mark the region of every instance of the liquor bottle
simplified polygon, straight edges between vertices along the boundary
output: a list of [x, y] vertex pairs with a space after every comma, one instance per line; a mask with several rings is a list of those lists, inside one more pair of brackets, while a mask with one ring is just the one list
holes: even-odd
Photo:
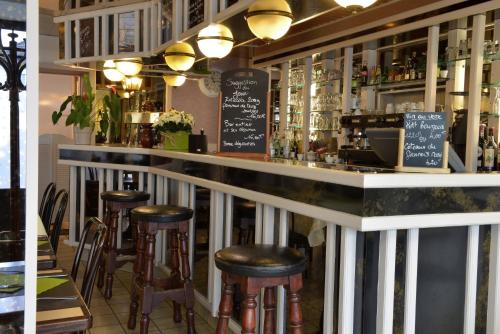
[[368, 83], [368, 68], [366, 63], [363, 63], [363, 66], [361, 72], [362, 86], [366, 86]]
[[377, 65], [375, 71], [375, 82], [376, 84], [380, 84], [382, 81], [382, 73], [381, 66], [379, 65]]
[[484, 148], [483, 153], [484, 157], [483, 164], [483, 169], [488, 172], [492, 172], [495, 168], [496, 166], [495, 162], [496, 160], [497, 146], [495, 142], [494, 136], [494, 132], [492, 128], [488, 128], [488, 140], [485, 145]]
[[410, 80], [410, 66], [411, 68], [410, 61], [410, 57], [409, 57], [405, 65], [404, 72], [404, 80], [406, 81]]
[[480, 125], [479, 134], [478, 152], [477, 157], [477, 171], [479, 172], [483, 170], [483, 151], [485, 143], [485, 131], [486, 127], [485, 123]]
[[416, 51], [412, 52], [412, 55], [410, 59], [410, 80], [414, 80], [417, 79], [416, 69], [417, 67]]

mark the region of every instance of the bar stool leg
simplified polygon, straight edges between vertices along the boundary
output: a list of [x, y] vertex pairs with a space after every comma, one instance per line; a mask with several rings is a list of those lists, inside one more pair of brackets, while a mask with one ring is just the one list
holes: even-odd
[[146, 233], [146, 246], [145, 253], [144, 276], [143, 292], [142, 305], [142, 315], [140, 323], [140, 334], [147, 334], [150, 320], [149, 315], [152, 311], [153, 295], [154, 289], [153, 285], [154, 273], [154, 258], [155, 250], [156, 232], [149, 229]]
[[232, 301], [233, 295], [233, 285], [228, 283], [226, 274], [222, 272], [222, 279], [224, 283], [224, 287], [222, 292], [221, 301], [219, 307], [218, 321], [217, 323], [216, 334], [227, 334], [228, 324], [231, 317], [232, 309], [233, 305]]
[[[174, 282], [180, 280], [179, 262], [178, 241], [178, 230], [176, 229], [170, 231], [171, 251], [171, 262], [172, 270], [170, 276]], [[178, 323], [182, 321], [181, 308], [177, 302], [173, 301], [173, 318], [174, 322]]]
[[143, 266], [144, 259], [145, 237], [145, 233], [144, 229], [138, 221], [136, 225], [137, 231], [137, 244], [136, 248], [137, 250], [136, 259], [134, 263], [133, 272], [131, 291], [131, 299], [129, 317], [127, 325], [129, 329], [134, 329], [136, 326], [136, 319], [138, 308], [138, 296], [136, 286], [136, 280], [142, 276], [141, 274]]
[[188, 252], [188, 240], [187, 231], [188, 227], [187, 222], [181, 225], [180, 229], [179, 238], [181, 245], [182, 269], [182, 276], [184, 284], [186, 303], [188, 330], [188, 334], [195, 334], [194, 307], [194, 291], [191, 280], [190, 275], [190, 268]]
[[115, 269], [115, 265], [117, 244], [117, 240], [118, 218], [119, 212], [115, 209], [111, 209], [110, 229], [109, 242], [109, 247], [107, 255], [106, 268], [106, 278], [104, 295], [105, 299], [111, 299], [112, 295], [113, 276]]
[[264, 294], [264, 308], [265, 312], [264, 325], [264, 334], [275, 334], [276, 330], [276, 322], [275, 318], [276, 306], [276, 300], [275, 287], [266, 287]]
[[254, 291], [248, 287], [248, 281], [242, 289], [245, 295], [245, 298], [243, 302], [243, 312], [241, 324], [242, 328], [241, 334], [255, 334], [256, 324], [256, 309], [257, 305], [256, 301], [256, 297], [258, 293], [258, 290]]
[[289, 319], [291, 334], [303, 334], [303, 326], [302, 309], [300, 303], [301, 299], [299, 291], [302, 287], [302, 274], [298, 274], [290, 277], [289, 280], [288, 292], [289, 314]]

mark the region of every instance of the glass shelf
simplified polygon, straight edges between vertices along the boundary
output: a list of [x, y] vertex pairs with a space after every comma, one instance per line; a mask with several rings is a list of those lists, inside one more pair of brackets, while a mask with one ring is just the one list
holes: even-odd
[[[448, 94], [455, 96], [460, 96], [467, 97], [469, 96], [469, 92], [467, 91], [453, 91], [455, 92], [451, 92]], [[489, 93], [487, 92], [481, 92], [481, 96], [489, 96]]]
[[482, 87], [500, 87], [500, 82], [495, 82], [497, 83], [482, 83]]
[[324, 113], [339, 112], [343, 110], [341, 109], [334, 109], [332, 110], [311, 110], [311, 113]]

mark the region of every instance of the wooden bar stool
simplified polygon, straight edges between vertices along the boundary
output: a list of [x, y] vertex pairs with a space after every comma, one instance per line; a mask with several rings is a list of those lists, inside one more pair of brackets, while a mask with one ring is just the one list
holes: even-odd
[[[180, 304], [185, 304], [187, 311], [188, 334], [195, 334], [194, 313], [194, 292], [191, 277], [188, 252], [188, 237], [189, 221], [193, 215], [193, 210], [183, 207], [163, 205], [137, 207], [131, 211], [132, 218], [137, 221], [138, 232], [137, 255], [134, 265], [134, 275], [132, 282], [130, 310], [128, 324], [128, 329], [134, 329], [136, 325], [136, 317], [140, 300], [142, 307], [142, 314], [140, 322], [140, 334], [148, 334], [149, 316], [154, 307], [166, 299], [172, 300], [174, 308], [174, 321], [179, 323], [182, 319], [180, 308]], [[171, 276], [166, 279], [154, 279], [154, 266], [156, 233], [161, 230], [170, 230], [171, 244]], [[182, 279], [179, 270], [179, 262], [178, 241], [180, 241], [180, 252], [182, 263]]]
[[283, 284], [288, 291], [289, 315], [289, 323], [292, 334], [302, 334], [302, 311], [299, 292], [303, 285], [302, 274], [306, 268], [307, 260], [299, 251], [291, 248], [272, 245], [250, 245], [246, 246], [234, 246], [222, 249], [215, 254], [215, 264], [222, 272], [222, 278], [224, 285], [219, 308], [219, 316], [216, 334], [226, 334], [232, 311], [232, 297], [235, 283], [240, 285], [245, 297], [243, 304], [242, 327], [241, 333], [256, 333], [256, 296], [264, 287], [264, 308], [265, 312], [264, 329], [265, 334], [274, 334], [276, 329], [275, 313], [276, 309], [276, 287]]
[[104, 251], [103, 262], [100, 267], [97, 285], [101, 289], [104, 284], [104, 277], [106, 275], [104, 297], [109, 300], [112, 296], [113, 276], [115, 271], [126, 263], [134, 260], [134, 258], [124, 257], [124, 255], [133, 255], [135, 251], [134, 247], [128, 248], [117, 249], [117, 235], [122, 232], [118, 230], [118, 221], [120, 209], [131, 209], [140, 206], [145, 206], [150, 197], [148, 193], [140, 191], [106, 191], [101, 194], [101, 199], [106, 201], [106, 212], [105, 223], [108, 229], [108, 233], [106, 235]]

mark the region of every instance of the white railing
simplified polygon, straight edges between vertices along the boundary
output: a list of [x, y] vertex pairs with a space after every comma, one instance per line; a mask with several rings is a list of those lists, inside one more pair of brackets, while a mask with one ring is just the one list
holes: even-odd
[[[202, 179], [160, 170], [154, 173], [148, 172], [146, 167], [105, 164], [106, 168], [99, 168], [99, 163], [91, 163], [70, 161], [70, 229], [69, 244], [75, 245], [77, 241], [77, 231], [82, 228], [85, 215], [85, 182], [87, 178], [86, 168], [90, 166], [97, 169], [99, 191], [117, 189], [123, 189], [122, 178], [125, 170], [129, 172], [139, 172], [138, 189], [151, 193], [150, 204], [174, 203], [195, 209], [196, 205], [195, 186], [201, 186], [211, 190], [210, 205], [209, 271], [208, 276], [207, 297], [195, 290], [196, 299], [215, 317], [220, 299], [221, 283], [220, 271], [214, 266], [214, 255], [216, 251], [232, 244], [233, 200], [234, 196], [256, 202], [255, 243], [272, 243], [277, 239], [280, 246], [286, 246], [288, 242], [288, 225], [289, 211], [276, 205], [281, 200], [277, 197], [271, 201], [261, 201], [271, 198], [251, 191], [224, 185], [224, 191], [210, 187], [212, 183]], [[339, 334], [352, 334], [354, 330], [354, 319], [357, 230], [341, 223], [326, 223], [326, 246], [323, 333], [334, 333], [335, 280], [339, 278], [338, 313], [338, 325], [337, 329]], [[394, 296], [397, 229], [380, 231], [378, 272], [376, 334], [389, 334], [393, 332]], [[404, 305], [404, 334], [415, 334], [418, 269], [419, 239], [419, 228], [407, 229]], [[479, 226], [470, 225], [468, 235], [464, 312], [463, 325], [463, 333], [472, 334], [475, 330], [476, 317], [479, 235]], [[487, 311], [487, 334], [500, 334], [500, 227], [492, 224], [489, 260], [488, 304]], [[285, 315], [285, 291], [281, 286], [278, 295], [277, 334], [286, 332]], [[156, 254], [156, 260], [159, 265], [165, 265], [167, 259], [166, 234], [158, 235]], [[190, 221], [190, 262], [193, 263], [196, 216]], [[337, 228], [340, 224], [340, 253], [336, 252]], [[98, 211], [101, 218], [103, 214], [103, 202], [99, 199]], [[233, 330], [239, 330], [239, 326], [234, 320], [229, 324]], [[340, 271], [336, 272], [336, 259], [340, 262]], [[79, 187], [80, 201], [76, 203], [77, 189]], [[79, 219], [77, 222], [77, 206], [79, 206]], [[193, 275], [197, 274], [192, 266]], [[176, 196], [172, 201], [170, 195]], [[275, 227], [276, 221], [280, 225]]]

